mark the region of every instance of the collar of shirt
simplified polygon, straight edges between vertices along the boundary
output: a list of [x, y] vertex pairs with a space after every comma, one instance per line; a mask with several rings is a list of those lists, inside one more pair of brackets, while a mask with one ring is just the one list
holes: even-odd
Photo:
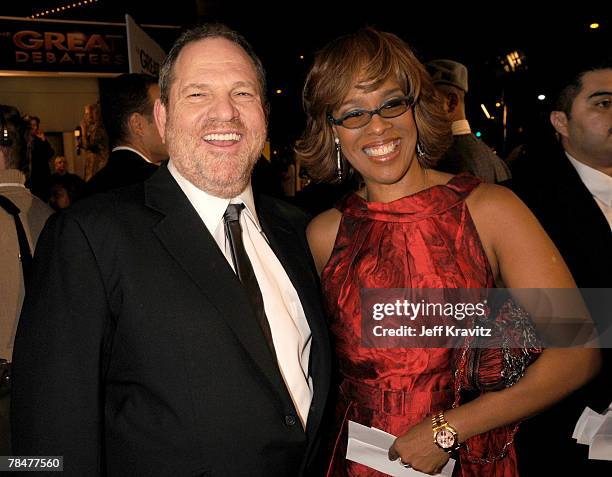
[[464, 119], [452, 122], [451, 127], [452, 133], [454, 136], [457, 135], [462, 135], [469, 134], [471, 133], [471, 129], [468, 121]]
[[133, 152], [137, 154], [141, 157], [147, 162], [153, 164], [157, 165], [154, 163], [145, 156], [139, 151], [131, 147], [127, 146], [119, 146], [114, 148], [113, 148], [111, 152], [113, 152], [123, 150], [127, 150]]
[[24, 174], [20, 171], [15, 169], [7, 169], [5, 170], [0, 170], [0, 186], [25, 187], [25, 183], [26, 179]]
[[223, 216], [229, 203], [245, 203], [245, 211], [260, 233], [263, 233], [256, 212], [252, 188], [250, 182], [245, 190], [235, 198], [229, 199], [216, 197], [201, 190], [181, 175], [173, 164], [172, 159], [168, 163], [168, 169], [195, 209], [209, 231], [214, 237], [215, 231], [223, 221]]
[[566, 152], [566, 155], [576, 170], [582, 181], [589, 191], [602, 202], [609, 207], [612, 207], [612, 177], [609, 176], [600, 171], [593, 168], [579, 161]]

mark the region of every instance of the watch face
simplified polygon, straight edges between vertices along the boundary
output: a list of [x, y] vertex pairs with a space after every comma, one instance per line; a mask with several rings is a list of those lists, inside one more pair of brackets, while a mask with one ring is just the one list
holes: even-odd
[[446, 449], [452, 448], [455, 444], [456, 438], [453, 433], [446, 429], [442, 429], [436, 433], [436, 441], [441, 448]]

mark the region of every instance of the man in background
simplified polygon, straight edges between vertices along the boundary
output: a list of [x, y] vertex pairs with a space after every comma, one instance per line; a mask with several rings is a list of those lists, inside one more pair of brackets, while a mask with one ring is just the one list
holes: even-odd
[[132, 73], [118, 76], [103, 84], [100, 101], [102, 119], [110, 140], [111, 152], [107, 164], [86, 183], [86, 195], [102, 192], [144, 181], [156, 171], [161, 161], [167, 159], [167, 152], [155, 124], [153, 116], [153, 105], [160, 96], [160, 90], [154, 77], [143, 74]]
[[28, 185], [32, 193], [44, 201], [48, 201], [50, 196], [51, 176], [50, 160], [54, 157], [55, 152], [46, 137], [40, 126], [40, 118], [36, 116], [27, 116], [23, 119], [28, 122], [30, 126], [29, 145], [29, 168], [30, 166]]
[[[530, 149], [526, 156], [515, 162], [511, 187], [533, 212], [558, 248], [580, 288], [612, 288], [612, 60], [608, 59], [583, 60], [570, 71], [556, 73], [558, 80], [556, 100], [549, 119], [557, 137], [556, 143], [542, 139], [540, 144]], [[571, 438], [574, 427], [586, 405], [600, 414], [612, 403], [612, 361], [611, 348], [602, 349], [602, 369], [597, 378], [548, 411], [524, 423], [517, 441], [522, 475], [612, 475], [612, 461], [588, 460], [588, 446], [578, 444]], [[598, 322], [598, 316], [593, 316], [601, 332], [611, 325], [609, 317], [605, 322]], [[611, 343], [603, 343], [604, 347], [610, 347]]]
[[27, 166], [26, 143], [27, 125], [16, 108], [0, 104], [0, 455], [10, 455], [9, 407], [11, 380], [10, 372], [16, 328], [24, 297], [26, 276], [29, 272], [31, 257], [39, 235], [52, 210], [38, 198], [32, 195], [24, 186], [26, 179], [22, 171]]
[[426, 65], [435, 85], [452, 128], [453, 142], [445, 154], [436, 165], [436, 169], [455, 174], [463, 172], [468, 172], [488, 183], [497, 183], [510, 178], [510, 172], [506, 164], [483, 142], [472, 133], [465, 111], [465, 96], [468, 91], [468, 70], [463, 64], [450, 60], [441, 59], [431, 61]]

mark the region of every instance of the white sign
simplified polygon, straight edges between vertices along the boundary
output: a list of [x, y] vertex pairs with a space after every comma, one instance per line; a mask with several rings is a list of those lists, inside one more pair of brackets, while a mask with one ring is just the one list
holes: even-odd
[[145, 32], [137, 25], [130, 15], [126, 14], [126, 22], [128, 49], [129, 73], [145, 73], [157, 77], [159, 74], [159, 69], [165, 58], [166, 54], [162, 48]]

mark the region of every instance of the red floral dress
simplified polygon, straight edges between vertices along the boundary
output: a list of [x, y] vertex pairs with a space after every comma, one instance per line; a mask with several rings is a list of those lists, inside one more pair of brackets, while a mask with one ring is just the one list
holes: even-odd
[[[322, 273], [321, 279], [337, 355], [341, 380], [337, 416], [339, 429], [328, 476], [375, 477], [384, 475], [362, 465], [346, 460], [346, 424], [349, 419], [400, 436], [432, 413], [451, 408], [454, 396], [450, 362], [453, 349], [364, 348], [361, 344], [360, 288], [493, 288], [494, 280], [484, 250], [465, 202], [466, 197], [481, 181], [469, 175], [463, 174], [454, 177], [448, 184], [433, 187], [389, 203], [368, 202], [355, 194], [346, 197], [338, 206], [342, 216], [332, 255]], [[514, 449], [511, 445], [504, 459], [488, 464], [470, 463], [463, 452], [454, 474], [462, 477], [481, 476], [509, 477], [518, 475]], [[486, 456], [489, 439], [497, 439], [494, 434], [472, 437], [472, 450]]]

